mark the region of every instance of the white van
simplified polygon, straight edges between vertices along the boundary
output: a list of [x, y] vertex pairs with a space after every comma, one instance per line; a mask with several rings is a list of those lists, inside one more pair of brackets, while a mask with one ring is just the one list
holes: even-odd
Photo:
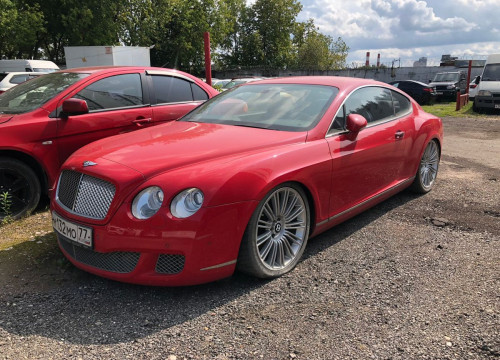
[[51, 61], [43, 60], [29, 60], [18, 59], [14, 60], [0, 60], [0, 73], [15, 72], [52, 72], [60, 70], [56, 64]]
[[488, 57], [479, 82], [477, 94], [474, 99], [473, 110], [475, 111], [479, 111], [483, 109], [495, 109], [500, 110], [500, 54], [493, 54]]

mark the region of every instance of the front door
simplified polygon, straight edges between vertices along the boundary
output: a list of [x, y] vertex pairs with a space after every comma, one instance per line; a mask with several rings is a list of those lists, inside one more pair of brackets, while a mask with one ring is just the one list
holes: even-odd
[[71, 97], [86, 100], [90, 113], [58, 119], [57, 144], [61, 163], [76, 150], [89, 143], [102, 138], [144, 128], [152, 124], [152, 111], [149, 104], [144, 104], [141, 77], [139, 73], [131, 73], [107, 77], [96, 81], [82, 89]]

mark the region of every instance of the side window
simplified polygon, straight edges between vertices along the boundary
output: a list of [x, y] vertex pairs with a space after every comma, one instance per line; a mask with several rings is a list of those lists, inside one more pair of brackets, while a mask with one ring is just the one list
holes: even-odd
[[411, 104], [410, 100], [403, 95], [395, 91], [392, 91], [393, 105], [394, 105], [395, 115], [398, 117], [407, 114], [411, 109]]
[[359, 114], [365, 117], [369, 124], [394, 116], [394, 109], [392, 103], [391, 90], [379, 87], [366, 87], [357, 90], [351, 94], [345, 103], [345, 115], [347, 116], [352, 113]]
[[185, 80], [178, 78], [170, 76], [153, 75], [152, 78], [154, 91], [154, 95], [156, 98], [156, 103], [158, 104], [193, 101], [193, 93], [191, 89], [191, 83]]
[[338, 111], [328, 133], [330, 134], [338, 131], [342, 131], [345, 130], [345, 117], [344, 104]]
[[391, 85], [397, 88], [399, 88], [399, 83], [397, 82], [392, 84]]
[[191, 86], [194, 100], [197, 101], [203, 101], [208, 100], [208, 95], [201, 87], [194, 83], [191, 83]]
[[9, 82], [13, 84], [20, 84], [26, 81], [28, 77], [29, 76], [25, 74], [23, 75], [16, 75], [12, 76], [12, 77]]
[[139, 74], [124, 74], [109, 77], [96, 81], [79, 92], [73, 97], [86, 100], [90, 111], [137, 106], [143, 104], [142, 89], [141, 79]]

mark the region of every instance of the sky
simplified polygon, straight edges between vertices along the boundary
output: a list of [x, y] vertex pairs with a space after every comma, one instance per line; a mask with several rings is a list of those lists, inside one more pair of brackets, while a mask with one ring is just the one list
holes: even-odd
[[303, 8], [297, 19], [304, 22], [311, 17], [322, 32], [335, 38], [340, 36], [350, 48], [347, 62], [350, 66], [353, 62], [364, 65], [367, 51], [370, 51], [370, 64], [376, 64], [377, 53], [381, 53], [381, 63], [390, 65], [394, 59], [400, 59], [402, 66], [410, 66], [421, 57], [428, 57], [428, 65], [438, 65], [442, 54], [450, 54], [461, 59], [485, 59], [488, 54], [500, 53], [500, 0], [323, 0], [299, 0]]

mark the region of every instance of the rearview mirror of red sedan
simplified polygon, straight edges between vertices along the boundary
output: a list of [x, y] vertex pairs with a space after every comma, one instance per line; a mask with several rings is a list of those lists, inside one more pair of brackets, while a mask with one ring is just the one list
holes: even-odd
[[81, 99], [72, 98], [64, 100], [62, 107], [62, 112], [67, 116], [74, 115], [78, 115], [85, 114], [89, 112], [88, 106], [86, 101]]
[[347, 116], [346, 126], [347, 130], [351, 132], [352, 133], [357, 133], [368, 124], [366, 118], [361, 115], [357, 114], [351, 114]]

